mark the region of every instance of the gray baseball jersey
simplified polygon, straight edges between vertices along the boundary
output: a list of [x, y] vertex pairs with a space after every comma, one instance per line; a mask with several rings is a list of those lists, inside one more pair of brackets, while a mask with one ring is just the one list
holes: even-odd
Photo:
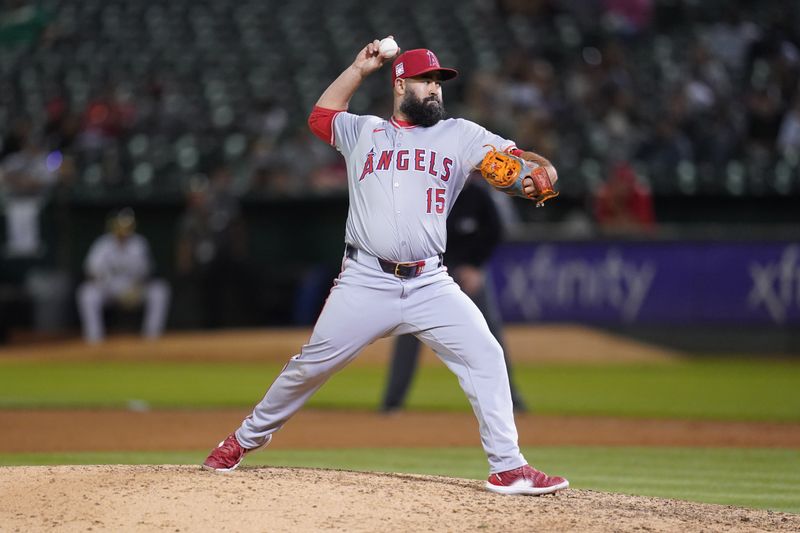
[[375, 256], [394, 261], [414, 261], [444, 253], [446, 246], [446, 219], [469, 174], [479, 164], [487, 150], [484, 146], [489, 144], [503, 150], [515, 144], [472, 122], [462, 119], [449, 119], [427, 128], [417, 126], [403, 127], [393, 120], [387, 120], [374, 116], [362, 116], [341, 112], [334, 118], [334, 144], [347, 161], [350, 203], [344, 241]]
[[[348, 247], [343, 266], [307, 344], [291, 358], [262, 399], [236, 432], [237, 441], [248, 450], [264, 445], [333, 373], [347, 365], [364, 347], [381, 337], [411, 333], [430, 346], [455, 374], [473, 408], [492, 473], [504, 472], [527, 464], [518, 447], [510, 390], [502, 349], [491, 334], [482, 314], [448, 274], [440, 259], [446, 247], [446, 219], [469, 174], [487, 152], [486, 143], [503, 150], [514, 144], [465, 119], [446, 120], [430, 127], [405, 127], [393, 120], [340, 112], [333, 118], [332, 142], [346, 159], [350, 200], [345, 239]], [[396, 269], [386, 269], [386, 262], [420, 262], [414, 276], [398, 277]]]

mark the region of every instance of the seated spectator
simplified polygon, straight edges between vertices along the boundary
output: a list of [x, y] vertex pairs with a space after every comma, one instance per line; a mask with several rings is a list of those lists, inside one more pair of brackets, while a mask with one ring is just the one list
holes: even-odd
[[613, 232], [628, 233], [648, 232], [654, 228], [655, 221], [652, 197], [648, 188], [640, 183], [633, 168], [627, 163], [616, 163], [612, 169], [610, 177], [597, 191], [594, 200], [594, 209], [595, 219], [602, 229]]
[[652, 127], [650, 133], [636, 150], [635, 158], [645, 164], [654, 183], [666, 183], [672, 181], [677, 171], [679, 164], [683, 161], [694, 161], [694, 155], [692, 142], [679, 126], [679, 118], [680, 112], [673, 109], [665, 119], [657, 121]]
[[148, 242], [143, 236], [135, 233], [136, 223], [133, 209], [124, 208], [110, 217], [108, 223], [108, 232], [100, 237], [92, 244], [85, 262], [85, 268], [88, 280], [79, 286], [77, 293], [77, 301], [85, 340], [90, 343], [99, 343], [105, 336], [103, 316], [103, 309], [108, 305], [113, 305], [126, 309], [134, 309], [144, 306], [144, 317], [141, 334], [147, 338], [157, 338], [164, 330], [171, 293], [169, 285], [165, 281], [151, 277], [152, 263]]

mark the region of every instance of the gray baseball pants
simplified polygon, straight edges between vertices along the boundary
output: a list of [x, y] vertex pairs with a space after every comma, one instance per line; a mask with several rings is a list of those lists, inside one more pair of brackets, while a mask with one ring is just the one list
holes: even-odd
[[428, 261], [425, 272], [416, 278], [402, 279], [382, 271], [373, 257], [359, 251], [357, 259], [346, 259], [308, 342], [297, 355], [293, 356], [236, 433], [239, 443], [248, 450], [262, 445], [322, 386], [329, 377], [352, 361], [364, 347], [381, 337], [411, 333], [431, 347], [456, 376], [471, 404], [478, 421], [481, 441], [490, 465], [490, 474], [520, 467], [527, 463], [519, 449], [508, 377], [501, 347], [490, 332], [485, 319], [475, 305], [436, 261]]

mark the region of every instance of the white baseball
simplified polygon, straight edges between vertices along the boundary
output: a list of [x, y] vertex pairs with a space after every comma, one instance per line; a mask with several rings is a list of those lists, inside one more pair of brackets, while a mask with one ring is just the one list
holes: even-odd
[[398, 50], [399, 46], [393, 38], [388, 37], [381, 40], [379, 44], [379, 53], [385, 58], [389, 58], [394, 56]]

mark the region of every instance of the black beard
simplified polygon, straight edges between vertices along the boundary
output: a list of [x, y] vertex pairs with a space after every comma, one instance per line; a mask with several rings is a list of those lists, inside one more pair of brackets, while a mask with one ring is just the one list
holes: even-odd
[[445, 110], [443, 104], [434, 96], [428, 97], [423, 101], [410, 92], [407, 91], [400, 106], [400, 110], [409, 120], [413, 124], [425, 127], [429, 127], [434, 125], [445, 118]]

